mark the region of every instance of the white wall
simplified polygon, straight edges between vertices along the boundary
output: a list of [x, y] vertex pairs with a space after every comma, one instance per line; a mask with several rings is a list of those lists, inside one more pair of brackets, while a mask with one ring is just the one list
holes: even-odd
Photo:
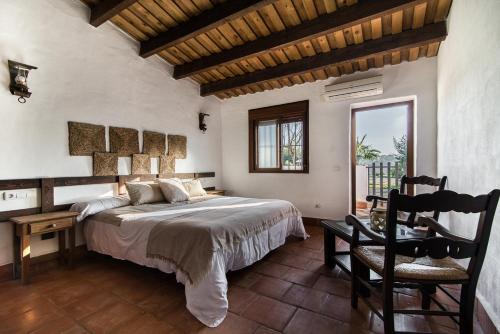
[[[238, 97], [223, 102], [222, 110], [223, 187], [236, 195], [278, 198], [289, 200], [299, 207], [305, 217], [342, 218], [348, 213], [350, 198], [349, 188], [350, 150], [350, 113], [352, 101], [333, 103], [323, 102], [320, 98], [324, 86], [335, 80], [323, 81]], [[310, 101], [309, 174], [250, 174], [248, 170], [248, 109], [280, 104], [307, 99]], [[384, 94], [375, 98], [360, 99], [355, 102], [413, 96], [417, 98], [416, 115], [416, 127], [417, 153], [416, 172], [431, 175], [436, 175], [436, 59], [425, 59], [414, 62], [402, 64], [351, 76], [346, 79], [384, 74]], [[321, 208], [314, 208], [317, 203]]]
[[[449, 21], [449, 36], [439, 51], [438, 62], [438, 172], [449, 176], [449, 188], [456, 191], [472, 194], [486, 193], [495, 188], [500, 188], [500, 29], [500, 0], [483, 0], [479, 6], [476, 1], [455, 1], [452, 6]], [[487, 253], [478, 288], [478, 297], [496, 326], [500, 331], [500, 259], [498, 255], [500, 251], [500, 213], [498, 209]], [[477, 226], [461, 215], [450, 215], [450, 227], [458, 233], [467, 236], [472, 236]]]
[[[96, 29], [88, 23], [89, 9], [78, 0], [32, 0], [28, 1], [0, 1], [0, 76], [1, 80], [0, 99], [0, 179], [71, 176], [92, 176], [91, 157], [70, 157], [68, 151], [67, 121], [87, 122], [109, 126], [122, 126], [168, 133], [186, 135], [188, 139], [188, 156], [186, 160], [177, 160], [177, 172], [215, 171], [217, 176], [206, 185], [220, 185], [221, 168], [220, 103], [216, 98], [200, 98], [198, 86], [187, 80], [175, 81], [171, 76], [172, 68], [165, 62], [156, 57], [144, 59], [138, 55], [138, 44], [110, 23]], [[7, 63], [9, 59], [40, 67], [29, 75], [29, 85], [34, 95], [25, 104], [21, 104], [8, 91], [9, 77]], [[111, 193], [114, 187], [107, 185], [92, 187], [56, 188], [56, 204]], [[12, 235], [10, 223], [0, 223], [0, 265], [12, 262]], [[4, 210], [32, 206], [38, 202], [36, 191], [29, 191], [29, 198], [25, 201], [0, 201], [0, 210]], [[34, 255], [55, 251], [55, 239], [37, 243], [32, 247]], [[200, 111], [209, 113], [207, 134], [202, 134], [198, 129], [198, 115]], [[130, 159], [122, 158], [120, 162], [120, 174], [130, 173]]]

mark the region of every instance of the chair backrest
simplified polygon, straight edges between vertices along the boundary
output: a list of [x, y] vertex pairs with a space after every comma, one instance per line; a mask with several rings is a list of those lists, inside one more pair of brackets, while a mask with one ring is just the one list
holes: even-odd
[[[405, 175], [401, 178], [400, 187], [400, 194], [407, 194], [408, 190], [408, 185], [424, 185], [438, 188], [432, 191], [439, 191], [444, 190], [446, 185], [447, 179], [447, 175], [440, 178], [435, 178], [424, 175], [419, 176], [415, 177], [410, 177]], [[412, 213], [408, 219], [407, 225], [413, 227], [415, 218], [415, 213]], [[437, 220], [439, 219], [439, 211], [434, 211], [433, 218]]]
[[[467, 194], [460, 194], [446, 189], [429, 194], [423, 194], [412, 196], [400, 194], [398, 190], [391, 190], [389, 197], [387, 215], [387, 227], [386, 250], [393, 262], [396, 254], [414, 257], [421, 257], [428, 256], [434, 258], [443, 258], [449, 256], [456, 259], [470, 258], [468, 273], [471, 277], [477, 278], [481, 269], [488, 243], [496, 209], [500, 195], [500, 190], [496, 189], [487, 194], [473, 197]], [[397, 211], [412, 212], [428, 212], [433, 211], [442, 212], [479, 213], [479, 218], [475, 238], [471, 240], [451, 235], [447, 237], [429, 237], [425, 239], [405, 240], [396, 241]]]
[[410, 177], [405, 175], [401, 178], [400, 187], [400, 194], [406, 194], [408, 189], [407, 188], [408, 185], [425, 185], [429, 186], [438, 187], [437, 191], [438, 190], [444, 190], [447, 180], [447, 176], [443, 176], [442, 178], [434, 178], [424, 175], [419, 176], [415, 177]]

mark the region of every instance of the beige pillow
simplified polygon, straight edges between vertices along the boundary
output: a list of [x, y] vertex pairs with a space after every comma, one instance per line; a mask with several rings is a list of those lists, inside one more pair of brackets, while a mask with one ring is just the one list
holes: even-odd
[[165, 199], [160, 188], [159, 184], [152, 182], [134, 182], [130, 183], [126, 183], [127, 192], [128, 192], [130, 199], [132, 205], [137, 205], [150, 203], [161, 202], [165, 201]]
[[184, 187], [182, 183], [179, 179], [159, 179], [158, 181], [161, 190], [165, 199], [170, 203], [180, 202], [189, 200], [189, 194]]
[[206, 196], [207, 194], [203, 187], [199, 179], [192, 179], [194, 180], [186, 181], [182, 181], [183, 185], [188, 193], [190, 197], [202, 196]]

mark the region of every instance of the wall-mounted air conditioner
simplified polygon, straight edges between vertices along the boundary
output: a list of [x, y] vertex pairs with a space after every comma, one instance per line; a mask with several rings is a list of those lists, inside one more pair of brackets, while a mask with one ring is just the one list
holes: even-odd
[[383, 93], [382, 75], [370, 78], [337, 84], [325, 86], [325, 93], [321, 95], [324, 101], [340, 101], [365, 97], [379, 95]]

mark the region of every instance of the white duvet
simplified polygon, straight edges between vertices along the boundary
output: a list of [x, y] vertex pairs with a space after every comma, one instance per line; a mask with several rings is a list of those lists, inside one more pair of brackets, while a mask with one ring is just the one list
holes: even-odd
[[[292, 216], [284, 219], [267, 229], [241, 242], [232, 250], [221, 250], [213, 254], [212, 269], [199, 285], [192, 286], [183, 274], [177, 270], [174, 264], [164, 260], [146, 257], [146, 251], [149, 233], [154, 225], [139, 221], [128, 222], [125, 220], [118, 226], [97, 220], [93, 215], [85, 219], [84, 232], [88, 249], [120, 259], [127, 260], [144, 266], [156, 268], [166, 273], [176, 273], [176, 279], [185, 285], [186, 307], [197, 319], [207, 326], [216, 327], [224, 320], [228, 309], [226, 272], [246, 267], [261, 259], [272, 250], [284, 244], [287, 237], [291, 235], [303, 238], [307, 237], [301, 217]], [[222, 197], [217, 201], [225, 201]]]

